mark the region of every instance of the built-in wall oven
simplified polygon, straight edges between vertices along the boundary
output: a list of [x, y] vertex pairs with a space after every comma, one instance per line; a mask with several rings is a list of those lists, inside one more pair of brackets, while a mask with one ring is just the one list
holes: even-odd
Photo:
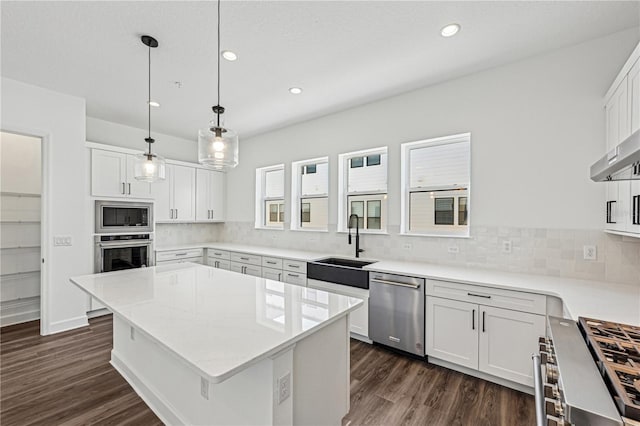
[[96, 234], [114, 233], [149, 233], [153, 232], [153, 203], [146, 203], [119, 201], [96, 200], [95, 205], [95, 230]]
[[152, 266], [153, 262], [153, 234], [117, 234], [115, 235], [96, 235], [95, 240], [95, 272], [99, 273], [106, 272]]

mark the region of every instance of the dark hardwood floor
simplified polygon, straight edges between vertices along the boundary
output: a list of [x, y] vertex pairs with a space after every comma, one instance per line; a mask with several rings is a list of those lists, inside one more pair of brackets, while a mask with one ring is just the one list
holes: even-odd
[[[0, 426], [50, 425], [158, 425], [162, 424], [120, 375], [109, 364], [112, 337], [112, 324], [111, 315], [90, 320], [90, 327], [45, 337], [39, 336], [39, 322], [33, 322], [2, 328], [0, 334]], [[533, 397], [417, 360], [404, 357], [383, 349], [352, 340], [351, 349], [351, 411], [345, 418], [342, 424], [352, 426], [364, 424], [385, 425], [520, 425], [535, 424]]]

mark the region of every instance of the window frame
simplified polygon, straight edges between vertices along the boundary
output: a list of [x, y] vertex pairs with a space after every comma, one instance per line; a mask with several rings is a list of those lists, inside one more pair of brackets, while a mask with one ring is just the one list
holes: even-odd
[[[330, 183], [330, 172], [329, 157], [325, 156], [304, 160], [296, 161], [291, 163], [292, 177], [291, 181], [290, 212], [291, 221], [290, 222], [290, 229], [294, 231], [315, 232], [328, 232], [330, 208], [329, 207], [329, 192], [323, 194], [305, 195], [301, 194], [302, 186], [302, 177], [301, 168], [311, 165], [327, 164], [327, 190], [329, 191]], [[303, 200], [316, 199], [325, 198], [327, 201], [327, 225], [324, 227], [302, 227], [301, 223], [302, 215], [302, 204]], [[305, 174], [317, 174], [317, 166], [313, 173], [309, 173], [305, 171]]]
[[[284, 226], [286, 221], [286, 214], [284, 213], [286, 210], [286, 172], [284, 163], [276, 165], [256, 168], [255, 206], [255, 229], [284, 230]], [[282, 169], [283, 175], [283, 197], [265, 197], [266, 173], [274, 171], [278, 171]], [[283, 204], [284, 206], [282, 211], [284, 216], [284, 221], [278, 221], [278, 225], [268, 225], [266, 218], [266, 204], [270, 201], [281, 201], [277, 204]], [[278, 208], [278, 219], [280, 216], [280, 208]]]
[[[339, 153], [338, 160], [339, 183], [337, 233], [345, 233], [349, 231], [347, 225], [350, 208], [349, 196], [370, 196], [381, 195], [380, 199], [381, 203], [381, 220], [380, 229], [366, 229], [366, 219], [364, 219], [364, 224], [365, 228], [360, 228], [359, 232], [365, 234], [388, 234], [388, 217], [389, 169], [389, 159], [388, 146], [384, 146], [340, 154]], [[362, 192], [348, 192], [348, 174], [351, 167], [350, 160], [355, 157], [363, 157], [363, 167], [375, 167], [382, 166], [382, 164], [367, 165], [367, 156], [383, 155], [387, 155], [386, 164], [386, 174], [387, 188], [385, 192], [368, 191]], [[364, 205], [365, 213], [367, 208], [367, 204], [365, 201]]]
[[[471, 158], [471, 132], [457, 134], [410, 142], [401, 144], [401, 218], [400, 235], [415, 236], [420, 236], [448, 238], [470, 238], [471, 220], [470, 214], [471, 202], [471, 189], [472, 185], [471, 178], [472, 169]], [[445, 225], [459, 228], [466, 227], [466, 233], [431, 232], [419, 231], [410, 231], [410, 224], [411, 222], [410, 213], [411, 192], [429, 192], [446, 191], [447, 189], [434, 186], [418, 187], [414, 188], [410, 187], [411, 171], [410, 156], [412, 150], [442, 145], [460, 143], [463, 142], [469, 142], [469, 181], [464, 195], [454, 196], [454, 225]], [[466, 198], [466, 225], [459, 225], [459, 201], [461, 197]], [[456, 190], [452, 186], [449, 190]]]

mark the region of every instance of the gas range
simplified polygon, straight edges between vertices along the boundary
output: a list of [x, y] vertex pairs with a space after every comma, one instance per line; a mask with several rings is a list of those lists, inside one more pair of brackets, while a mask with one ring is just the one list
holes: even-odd
[[538, 425], [619, 425], [640, 426], [640, 327], [621, 324], [581, 317], [577, 323], [568, 319], [549, 317], [548, 337], [540, 338], [540, 355], [534, 355], [534, 372], [536, 376], [536, 408]]

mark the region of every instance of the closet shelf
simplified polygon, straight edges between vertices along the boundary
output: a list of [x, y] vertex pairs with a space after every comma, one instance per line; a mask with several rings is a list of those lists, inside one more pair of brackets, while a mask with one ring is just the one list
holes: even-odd
[[38, 248], [42, 247], [38, 244], [39, 245], [32, 245], [18, 246], [14, 246], [0, 247], [0, 250], [13, 249], [25, 249], [34, 248]]
[[22, 224], [20, 223], [31, 224], [40, 223], [40, 221], [33, 221], [15, 220], [0, 220], [0, 224], [5, 224], [3, 223], [12, 224]]
[[27, 193], [11, 192], [6, 192], [2, 191], [4, 192], [0, 192], [0, 196], [9, 196], [20, 197], [37, 198], [41, 198], [40, 194]]
[[36, 270], [25, 271], [10, 273], [8, 273], [0, 275], [1, 278], [6, 278], [29, 274], [38, 273], [40, 272], [40, 268]]

